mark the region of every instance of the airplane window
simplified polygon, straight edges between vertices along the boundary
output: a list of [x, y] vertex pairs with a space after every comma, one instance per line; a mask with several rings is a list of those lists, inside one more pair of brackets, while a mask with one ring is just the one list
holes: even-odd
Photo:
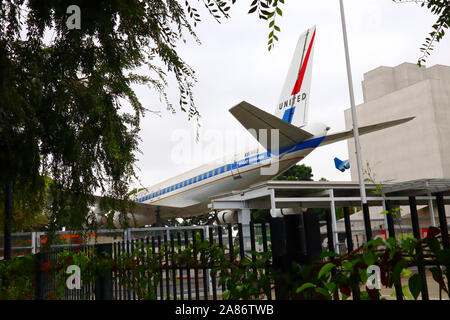
[[193, 178], [189, 179], [189, 184], [188, 182], [189, 186], [192, 182], [192, 179]]
[[199, 175], [198, 177], [198, 181], [201, 181], [202, 179], [202, 175]]
[[194, 177], [193, 179], [193, 183], [196, 183], [197, 181], [197, 177]]
[[184, 181], [184, 186], [188, 185], [187, 184], [187, 181], [188, 180]]
[[205, 180], [207, 177], [207, 173], [205, 173], [203, 177]]

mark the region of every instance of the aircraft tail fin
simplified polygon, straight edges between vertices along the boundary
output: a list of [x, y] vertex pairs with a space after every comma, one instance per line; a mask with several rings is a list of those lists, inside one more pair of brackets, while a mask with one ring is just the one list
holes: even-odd
[[285, 80], [278, 104], [275, 111], [275, 116], [297, 127], [303, 127], [307, 122], [308, 108], [310, 87], [311, 85], [312, 61], [316, 28], [314, 25], [300, 36]]

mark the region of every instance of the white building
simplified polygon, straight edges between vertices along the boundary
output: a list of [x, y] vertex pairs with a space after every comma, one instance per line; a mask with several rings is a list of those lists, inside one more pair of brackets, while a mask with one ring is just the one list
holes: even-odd
[[[401, 181], [426, 178], [450, 178], [450, 66], [436, 65], [430, 68], [420, 67], [411, 63], [404, 63], [395, 67], [380, 67], [365, 73], [362, 83], [364, 102], [356, 107], [359, 126], [412, 116], [417, 117], [408, 123], [384, 130], [360, 136], [363, 168], [367, 170], [367, 162], [377, 182], [390, 181]], [[358, 180], [354, 142], [351, 138], [348, 143], [352, 180]], [[351, 129], [351, 110], [345, 110], [346, 127]]]
[[[392, 182], [399, 182], [418, 179], [439, 178], [450, 178], [450, 66], [437, 65], [427, 68], [410, 63], [404, 63], [394, 67], [381, 66], [364, 74], [364, 79], [362, 83], [364, 102], [356, 107], [358, 121], [358, 125], [361, 126], [413, 116], [417, 117], [410, 122], [391, 128], [360, 136], [363, 169], [371, 171], [375, 183]], [[352, 180], [357, 182], [358, 176], [354, 140], [349, 138], [348, 145]], [[345, 110], [346, 129], [352, 128], [351, 109]], [[420, 217], [430, 217], [428, 206], [418, 207]], [[409, 212], [407, 206], [401, 210], [406, 216]], [[378, 210], [371, 209], [371, 217]], [[446, 206], [447, 216], [449, 213], [449, 206]], [[434, 209], [434, 216], [438, 211]]]

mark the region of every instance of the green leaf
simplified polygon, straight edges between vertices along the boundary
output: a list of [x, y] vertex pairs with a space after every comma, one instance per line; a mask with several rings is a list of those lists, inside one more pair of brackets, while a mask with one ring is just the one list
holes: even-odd
[[250, 14], [256, 11], [257, 7], [258, 6], [255, 6], [251, 8], [248, 12], [248, 14]]
[[402, 291], [403, 295], [409, 299], [409, 300], [413, 300], [414, 299], [409, 292], [408, 287], [408, 285], [404, 285], [403, 287], [402, 285]]
[[373, 253], [369, 251], [363, 254], [363, 259], [364, 263], [368, 265], [369, 266], [373, 265], [375, 262], [376, 258]]
[[324, 252], [323, 251], [320, 255], [321, 260], [322, 259], [326, 257], [334, 258], [339, 256], [340, 255], [334, 252], [328, 251]]
[[403, 269], [401, 273], [404, 277], [407, 277], [411, 276], [412, 273], [413, 272], [407, 269]]
[[395, 265], [393, 269], [392, 276], [392, 283], [395, 283], [400, 280], [400, 275], [402, 271], [405, 267], [407, 264], [407, 262], [403, 260], [402, 260], [395, 264]]
[[315, 284], [311, 283], [307, 282], [309, 283], [304, 283], [303, 285], [298, 288], [297, 287], [296, 293], [298, 294], [307, 289], [312, 288], [316, 288], [317, 286]]
[[422, 287], [422, 280], [419, 274], [415, 274], [409, 278], [408, 283], [409, 289], [411, 293], [415, 300], [417, 299], [421, 291]]
[[323, 266], [319, 272], [318, 277], [318, 279], [321, 279], [324, 275], [328, 277], [328, 274], [329, 276], [331, 270], [335, 267], [335, 264], [334, 264], [330, 262]]
[[367, 270], [365, 269], [358, 269], [358, 270], [360, 277], [362, 283], [365, 284], [367, 281], [368, 277]]
[[230, 299], [229, 298], [231, 293], [230, 290], [227, 290], [223, 292], [222, 296], [224, 300]]

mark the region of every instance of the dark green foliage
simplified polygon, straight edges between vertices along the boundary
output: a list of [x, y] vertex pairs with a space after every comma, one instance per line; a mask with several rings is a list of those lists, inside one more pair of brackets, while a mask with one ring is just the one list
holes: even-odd
[[302, 164], [303, 165], [296, 165], [292, 167], [286, 171], [275, 178], [273, 179], [275, 180], [302, 181], [312, 181], [313, 174], [312, 173], [312, 168], [308, 166], [306, 166]]
[[274, 46], [274, 42], [278, 40], [277, 32], [280, 32], [280, 27], [276, 23], [276, 18], [282, 16], [281, 4], [284, 4], [284, 0], [252, 0], [250, 7], [249, 14], [253, 13], [258, 14], [258, 18], [269, 22], [268, 48], [269, 52]]
[[[177, 1], [41, 1], [2, 1], [0, 5], [0, 150], [0, 179], [2, 187], [8, 177], [12, 178], [19, 193], [42, 194], [44, 190], [43, 176], [49, 176], [53, 180], [48, 189], [52, 196], [50, 230], [65, 226], [75, 229], [96, 225], [87, 207], [94, 201], [92, 194], [97, 191], [107, 198], [103, 204], [106, 209], [113, 208], [124, 212], [132, 205], [128, 201], [128, 183], [135, 177], [134, 166], [139, 137], [139, 121], [146, 110], [132, 90], [133, 83], [147, 85], [160, 94], [169, 109], [174, 110], [165, 93], [169, 72], [177, 79], [180, 94], [179, 107], [188, 113], [189, 118], [200, 116], [192, 99], [192, 87], [195, 82], [195, 73], [176, 52], [177, 43], [188, 35], [197, 40], [185, 7]], [[68, 5], [78, 5], [81, 10], [81, 29], [68, 29], [65, 22], [69, 16], [66, 12]], [[226, 15], [222, 1], [206, 1], [216, 18]], [[142, 75], [137, 70], [146, 65], [150, 70], [150, 75]], [[120, 109], [125, 100], [131, 107], [127, 113]], [[51, 30], [51, 38], [44, 33]]]
[[[341, 255], [331, 252], [323, 252], [318, 263], [300, 265], [294, 261], [289, 272], [281, 272], [272, 265], [272, 251], [264, 252], [245, 251], [244, 257], [240, 258], [239, 249], [236, 245], [230, 255], [229, 250], [214, 242], [202, 241], [197, 232], [195, 243], [185, 246], [174, 245], [174, 251], [169, 243], [163, 243], [155, 251], [152, 245], [137, 241], [131, 253], [123, 251], [114, 258], [106, 254], [102, 258], [95, 254], [92, 248], [87, 251], [79, 250], [65, 250], [59, 253], [55, 260], [37, 265], [35, 256], [16, 258], [9, 261], [0, 261], [0, 299], [31, 299], [35, 288], [34, 277], [38, 267], [41, 272], [46, 272], [57, 284], [57, 292], [51, 292], [48, 298], [61, 299], [68, 275], [65, 271], [69, 265], [78, 265], [81, 270], [83, 285], [95, 284], [98, 276], [113, 271], [113, 277], [124, 289], [136, 293], [137, 299], [157, 299], [156, 290], [162, 280], [160, 272], [167, 268], [164, 262], [167, 256], [171, 265], [177, 268], [187, 268], [210, 269], [212, 277], [218, 276], [217, 286], [225, 285], [223, 299], [263, 299], [275, 288], [287, 292], [289, 297], [296, 299], [309, 299], [330, 300], [339, 295], [340, 299], [373, 300], [380, 295], [380, 290], [367, 288], [370, 273], [367, 268], [372, 265], [378, 266], [380, 271], [380, 288], [391, 288], [401, 279], [404, 284], [402, 292], [405, 297], [411, 299], [419, 298], [422, 287], [421, 276], [407, 269], [417, 269], [418, 265], [429, 266], [434, 280], [438, 283], [440, 298], [448, 298], [449, 263], [450, 249], [442, 249], [442, 239], [439, 229], [430, 226], [427, 238], [420, 240], [402, 235], [385, 241], [379, 238], [373, 239], [350, 253]], [[89, 292], [85, 293], [80, 299], [87, 299]], [[442, 270], [444, 265], [448, 271]]]
[[[189, 37], [199, 43], [193, 28], [200, 20], [196, 2], [171, 0], [165, 1], [154, 0], [136, 1], [41, 0], [17, 1], [8, 0], [0, 2], [0, 151], [0, 181], [2, 188], [6, 180], [13, 180], [16, 196], [28, 194], [32, 200], [48, 191], [51, 197], [49, 210], [51, 214], [49, 231], [65, 226], [72, 229], [95, 228], [95, 218], [88, 208], [94, 201], [93, 193], [101, 193], [105, 198], [101, 204], [104, 210], [117, 210], [122, 213], [120, 219], [124, 228], [128, 223], [124, 215], [130, 208], [128, 185], [135, 176], [134, 166], [138, 149], [140, 119], [148, 107], [142, 104], [132, 89], [133, 84], [146, 85], [157, 92], [169, 110], [176, 111], [166, 94], [169, 76], [176, 79], [179, 91], [179, 108], [187, 113], [188, 119], [200, 117], [191, 90], [196, 80], [194, 72], [177, 53], [177, 44]], [[228, 11], [235, 0], [202, 0], [203, 4], [217, 21], [228, 16]], [[77, 5], [81, 11], [81, 29], [68, 29], [65, 22], [73, 15], [65, 12], [70, 5]], [[44, 176], [51, 178], [51, 183], [46, 190]], [[150, 70], [145, 75], [139, 72], [145, 66]], [[121, 108], [126, 100], [129, 107], [126, 112]], [[266, 6], [276, 6], [276, 2], [266, 1]]]

